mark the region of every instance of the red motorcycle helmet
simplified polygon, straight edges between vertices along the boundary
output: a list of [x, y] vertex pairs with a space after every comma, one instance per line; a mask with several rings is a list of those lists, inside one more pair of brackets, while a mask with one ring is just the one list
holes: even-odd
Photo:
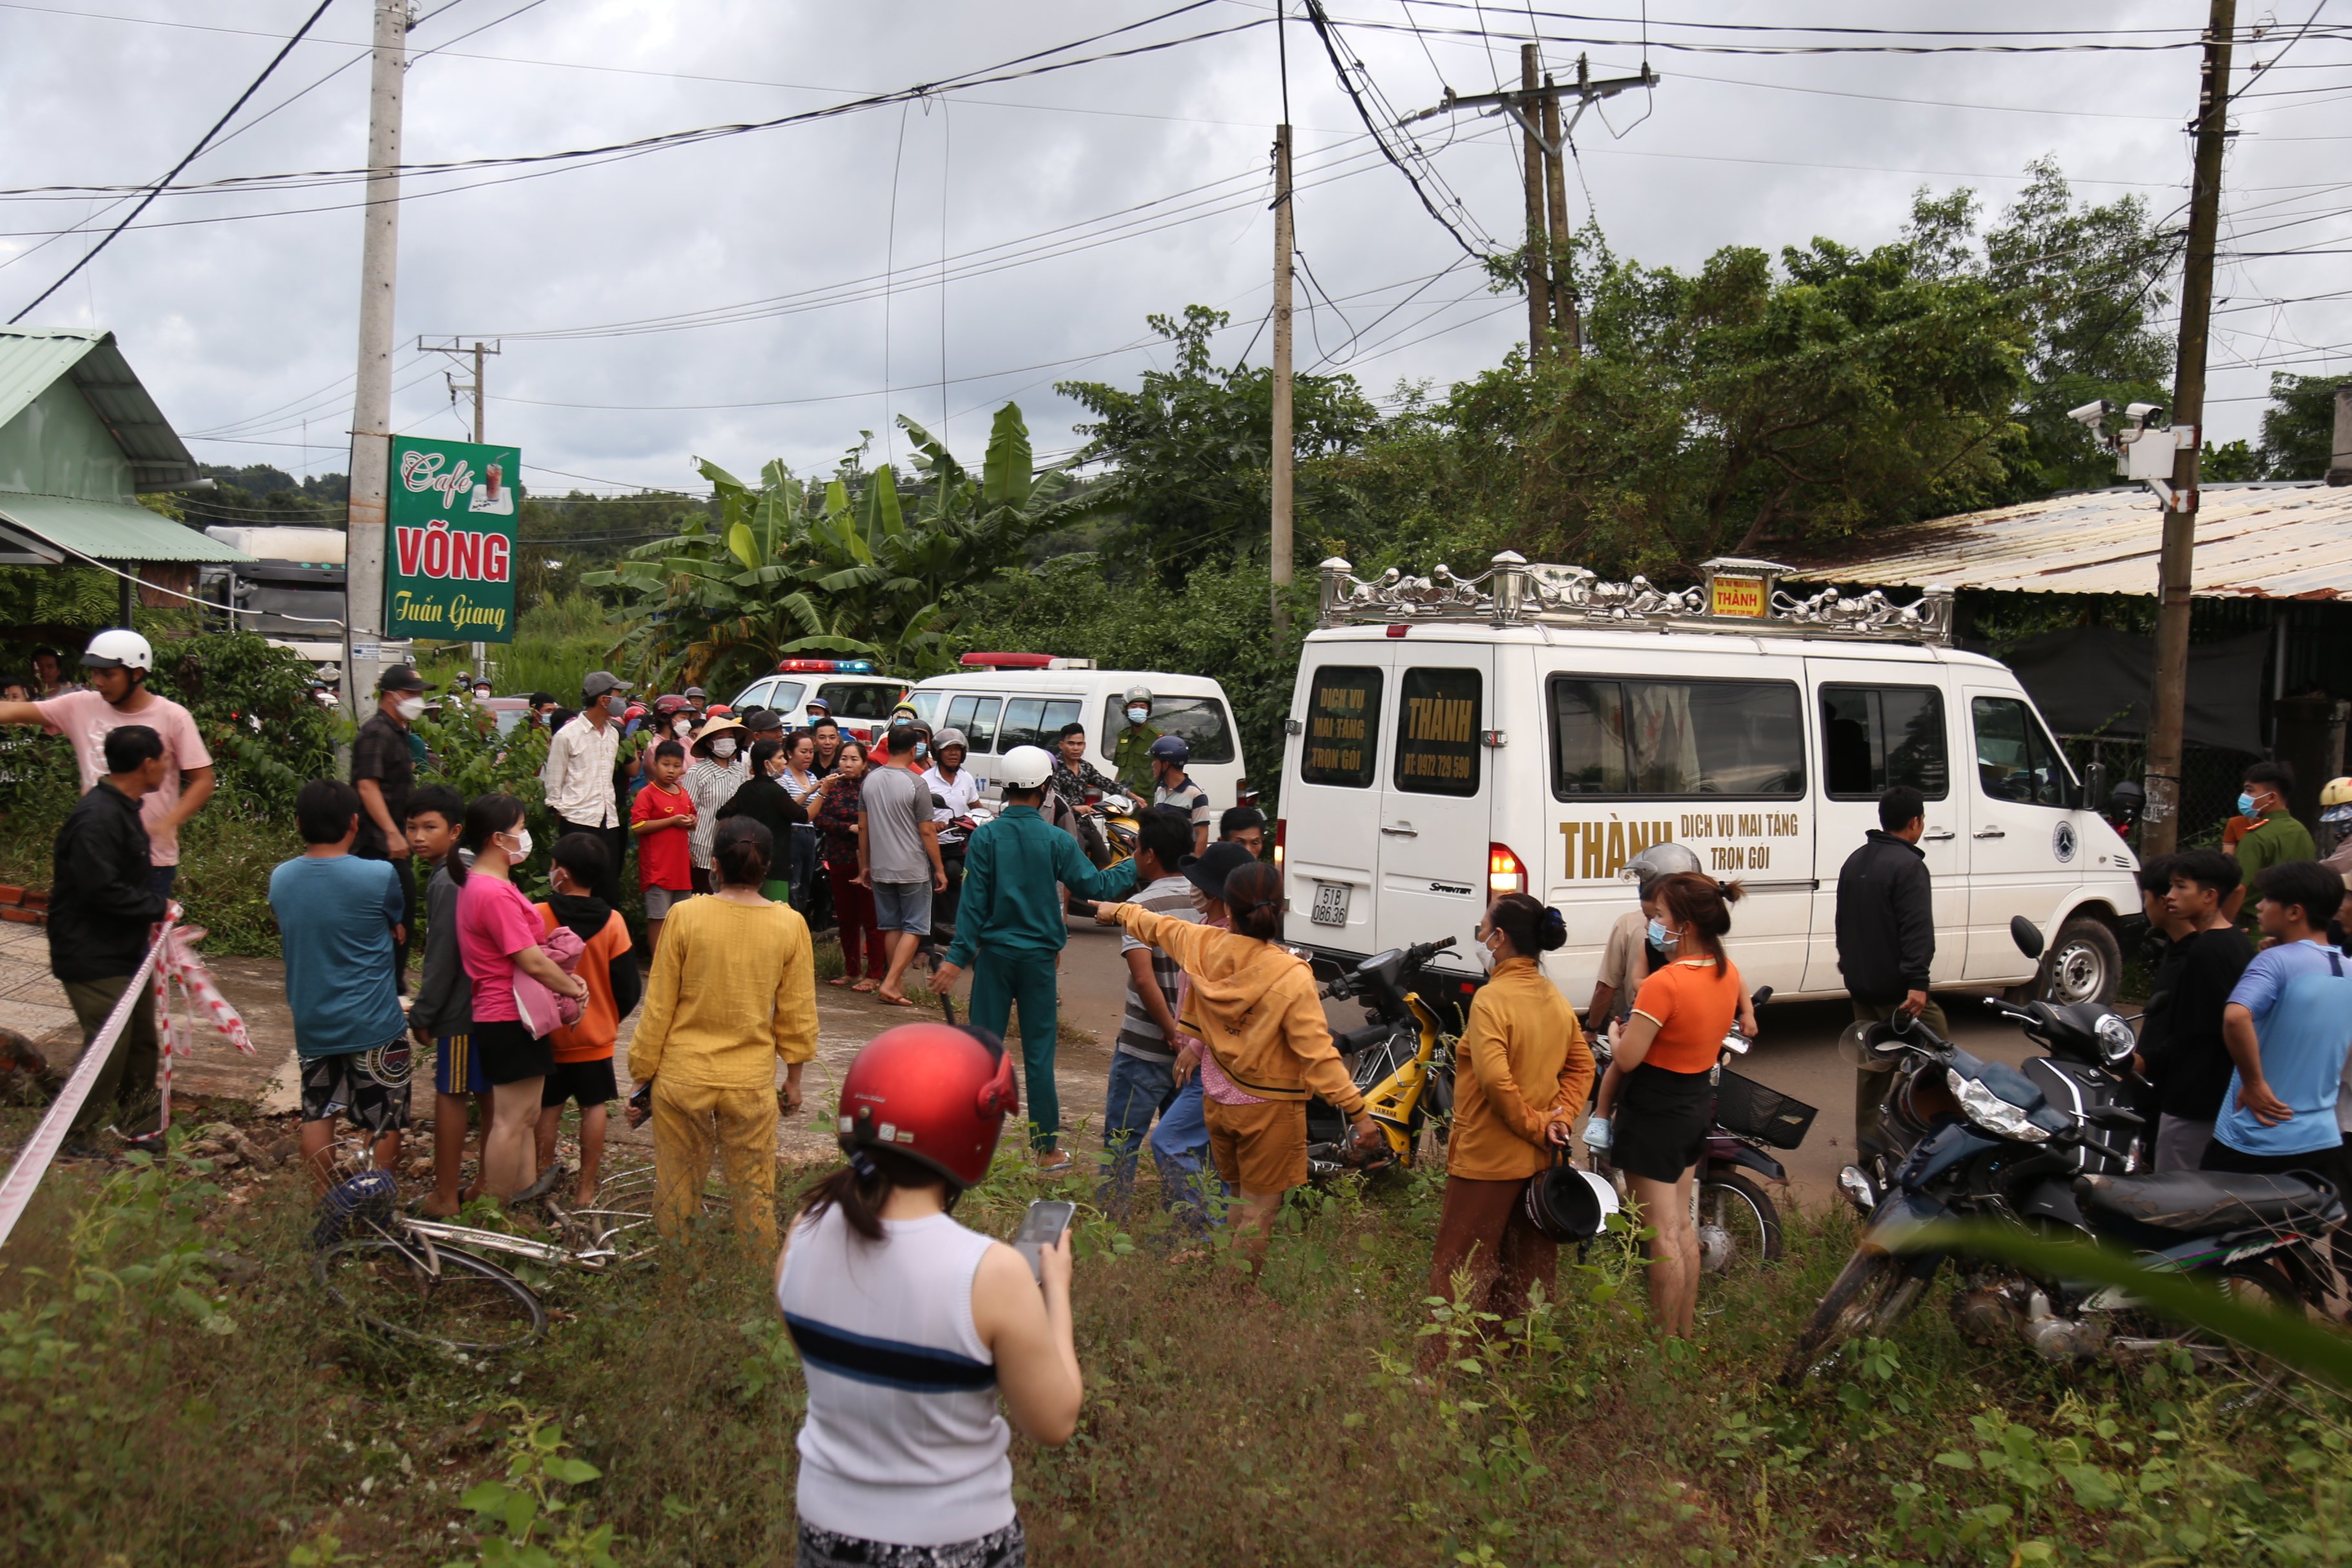
[[681, 695], [668, 694], [658, 697], [653, 706], [655, 712], [664, 717], [668, 717], [689, 707], [688, 700]]
[[845, 1154], [863, 1147], [887, 1149], [939, 1173], [959, 1192], [985, 1177], [1007, 1116], [1019, 1110], [1018, 1089], [1011, 1056], [985, 1033], [940, 1021], [897, 1026], [880, 1034], [860, 1051], [846, 1071], [841, 1089], [838, 1141]]

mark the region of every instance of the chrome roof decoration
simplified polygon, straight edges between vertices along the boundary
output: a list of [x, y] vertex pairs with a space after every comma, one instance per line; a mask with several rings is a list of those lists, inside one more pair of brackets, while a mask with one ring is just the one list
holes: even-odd
[[1440, 563], [1426, 576], [1410, 576], [1391, 568], [1372, 581], [1357, 577], [1349, 562], [1335, 557], [1322, 562], [1320, 625], [1482, 621], [1497, 627], [1528, 625], [1666, 630], [1948, 644], [1953, 639], [1953, 594], [1932, 584], [1913, 603], [1898, 605], [1877, 589], [1852, 598], [1831, 587], [1802, 597], [1781, 590], [1779, 584], [1791, 569], [1770, 562], [1720, 557], [1703, 563], [1704, 583], [1685, 589], [1661, 589], [1639, 574], [1624, 582], [1606, 582], [1581, 566], [1528, 562], [1513, 551], [1494, 555], [1486, 571], [1465, 576]]

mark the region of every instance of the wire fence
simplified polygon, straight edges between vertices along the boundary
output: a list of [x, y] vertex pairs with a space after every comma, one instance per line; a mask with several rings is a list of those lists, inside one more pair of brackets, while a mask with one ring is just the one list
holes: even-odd
[[[2178, 841], [2181, 848], [2219, 846], [2227, 823], [2235, 811], [2235, 802], [2245, 767], [2257, 759], [2256, 754], [2190, 742], [2184, 749], [2181, 774], [2182, 814]], [[2092, 762], [2103, 763], [2111, 784], [2144, 778], [2147, 745], [2142, 736], [2062, 735], [2057, 738], [2079, 775]], [[2140, 830], [2136, 823], [2130, 838], [2137, 848]], [[2105, 808], [2105, 801], [2090, 802], [2095, 809]]]

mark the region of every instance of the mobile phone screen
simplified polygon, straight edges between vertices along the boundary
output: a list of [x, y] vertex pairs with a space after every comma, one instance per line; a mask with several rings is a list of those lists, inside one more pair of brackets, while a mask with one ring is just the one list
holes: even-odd
[[1075, 1215], [1076, 1205], [1073, 1202], [1055, 1200], [1037, 1200], [1030, 1205], [1011, 1244], [1024, 1258], [1042, 1283], [1042, 1271], [1039, 1255], [1043, 1248], [1056, 1242], [1068, 1228]]

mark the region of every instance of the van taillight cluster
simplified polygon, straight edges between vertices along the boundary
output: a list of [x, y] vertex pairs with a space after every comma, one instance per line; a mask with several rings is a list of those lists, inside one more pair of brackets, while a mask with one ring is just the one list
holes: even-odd
[[1276, 818], [1275, 825], [1273, 862], [1278, 872], [1283, 868], [1285, 860], [1286, 818]]
[[1525, 866], [1509, 847], [1498, 843], [1490, 843], [1488, 849], [1488, 882], [1490, 894], [1526, 893], [1528, 888], [1528, 879]]

